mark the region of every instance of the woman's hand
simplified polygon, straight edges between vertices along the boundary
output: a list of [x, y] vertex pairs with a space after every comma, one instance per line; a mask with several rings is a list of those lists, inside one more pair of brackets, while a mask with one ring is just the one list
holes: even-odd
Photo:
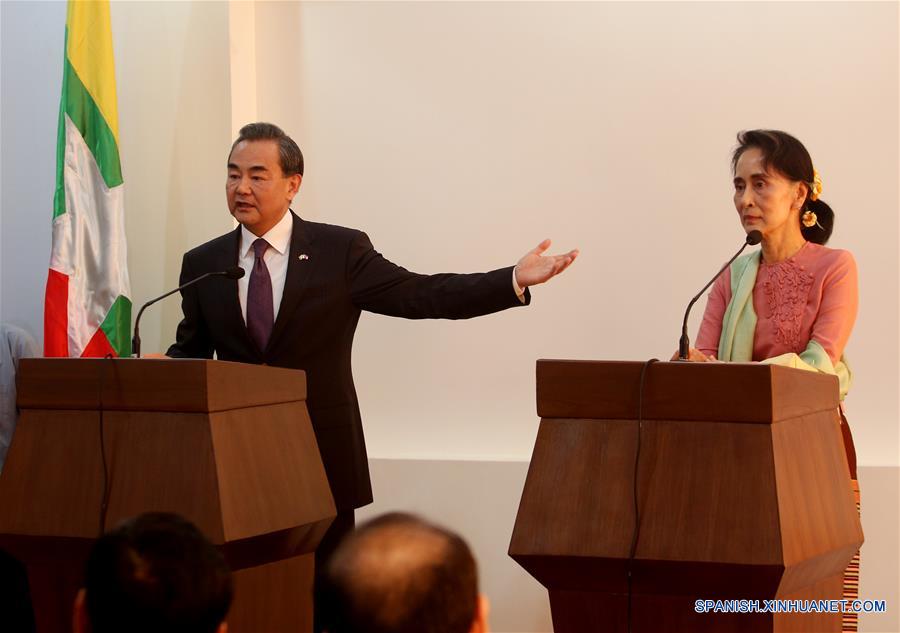
[[[707, 355], [695, 348], [690, 348], [687, 360], [694, 362], [716, 362], [717, 360], [714, 355]], [[677, 350], [676, 350], [671, 359], [673, 361], [678, 360], [679, 354]]]

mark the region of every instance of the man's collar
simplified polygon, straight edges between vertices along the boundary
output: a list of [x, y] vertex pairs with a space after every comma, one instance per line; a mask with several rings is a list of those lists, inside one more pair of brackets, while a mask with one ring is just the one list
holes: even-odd
[[[293, 227], [293, 215], [289, 208], [279, 222], [261, 237], [267, 241], [272, 248], [282, 255], [288, 253]], [[242, 224], [241, 229], [241, 237], [240, 252], [242, 257], [246, 257], [254, 242], [258, 238]]]

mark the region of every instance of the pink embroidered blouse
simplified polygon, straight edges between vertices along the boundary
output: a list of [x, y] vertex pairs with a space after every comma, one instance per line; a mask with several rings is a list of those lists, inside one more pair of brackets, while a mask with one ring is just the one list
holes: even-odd
[[[753, 305], [757, 318], [754, 341], [753, 360], [758, 361], [792, 352], [799, 354], [804, 351], [810, 340], [815, 340], [824, 348], [833, 362], [840, 360], [854, 324], [858, 308], [857, 268], [854, 259], [848, 251], [832, 249], [808, 241], [794, 256], [774, 264], [760, 263], [753, 294]], [[696, 348], [708, 355], [717, 355], [724, 314], [732, 294], [729, 268], [714, 282], [696, 341]]]

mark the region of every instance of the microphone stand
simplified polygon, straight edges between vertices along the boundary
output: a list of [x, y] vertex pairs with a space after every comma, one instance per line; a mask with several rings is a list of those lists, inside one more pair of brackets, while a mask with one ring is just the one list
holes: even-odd
[[687, 325], [690, 312], [694, 304], [715, 281], [734, 261], [744, 250], [749, 245], [756, 245], [761, 241], [762, 237], [761, 231], [753, 230], [748, 233], [746, 237], [745, 242], [741, 247], [719, 271], [700, 291], [689, 303], [685, 312], [682, 328], [682, 332], [679, 343], [679, 350], [678, 361], [684, 361], [688, 360], [690, 342], [687, 331]]
[[141, 342], [139, 332], [139, 323], [144, 310], [151, 305], [167, 297], [211, 276], [223, 276], [230, 279], [240, 279], [245, 273], [244, 269], [238, 267], [234, 267], [224, 271], [208, 272], [168, 292], [145, 303], [139, 311], [135, 321], [134, 334], [132, 340], [132, 355], [137, 358], [141, 358]]

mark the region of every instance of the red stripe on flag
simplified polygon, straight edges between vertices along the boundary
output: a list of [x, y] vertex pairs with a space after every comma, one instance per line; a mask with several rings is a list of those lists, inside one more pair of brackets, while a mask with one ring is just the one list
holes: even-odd
[[82, 353], [81, 357], [104, 357], [110, 354], [117, 356], [116, 352], [110, 343], [106, 335], [102, 329], [98, 327], [96, 331]]
[[69, 277], [50, 268], [47, 281], [44, 310], [44, 355], [50, 357], [65, 357], [69, 356], [67, 327], [68, 325], [68, 285]]

